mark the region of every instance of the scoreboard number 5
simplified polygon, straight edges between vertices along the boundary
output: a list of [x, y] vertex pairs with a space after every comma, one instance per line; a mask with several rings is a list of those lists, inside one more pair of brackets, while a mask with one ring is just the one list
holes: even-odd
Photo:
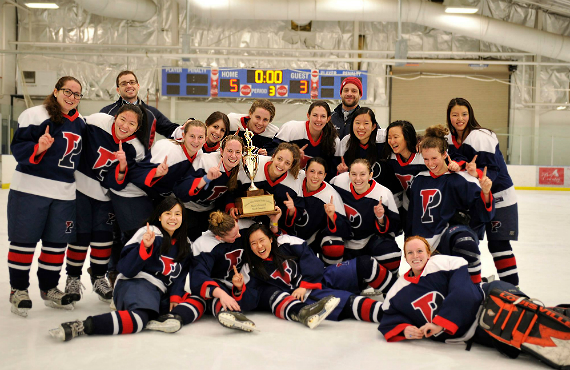
[[230, 92], [238, 92], [238, 80], [236, 79], [230, 79]]

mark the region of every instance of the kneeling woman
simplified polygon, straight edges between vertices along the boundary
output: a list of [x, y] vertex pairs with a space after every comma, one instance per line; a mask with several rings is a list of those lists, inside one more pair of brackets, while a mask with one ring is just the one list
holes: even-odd
[[[57, 339], [68, 341], [78, 336], [96, 334], [123, 334], [138, 333], [144, 328], [166, 332], [176, 332], [184, 325], [193, 322], [202, 316], [206, 303], [199, 297], [184, 292], [184, 286], [190, 267], [192, 255], [190, 243], [186, 234], [186, 220], [183, 204], [176, 198], [168, 197], [157, 206], [145, 227], [140, 228], [122, 251], [121, 258], [117, 266], [119, 272], [113, 298], [118, 311], [95, 316], [90, 316], [86, 319], [63, 323], [58, 328], [50, 330], [50, 334]], [[169, 265], [168, 271], [163, 267]]]
[[[263, 224], [253, 224], [248, 231], [249, 248], [244, 249], [251, 279], [248, 284], [259, 293], [258, 309], [272, 312], [278, 318], [294, 321], [299, 321], [312, 328], [316, 326], [324, 319], [338, 321], [348, 318], [378, 323], [381, 317], [380, 302], [356, 294], [369, 285], [378, 290], [386, 286], [392, 275], [371, 257], [364, 256], [336, 265], [328, 266], [325, 270], [323, 264], [314, 254], [304, 241], [296, 237], [285, 235], [277, 237]], [[311, 311], [315, 311], [311, 316], [306, 314]], [[306, 302], [311, 303], [308, 307]]]
[[[549, 308], [541, 307], [527, 299], [528, 297], [512, 284], [502, 281], [481, 284], [472, 284], [467, 263], [463, 258], [443, 255], [433, 255], [428, 241], [421, 236], [413, 236], [406, 239], [404, 246], [405, 259], [411, 268], [405, 275], [400, 277], [388, 293], [382, 307], [384, 314], [378, 329], [389, 342], [427, 338], [446, 343], [474, 342], [495, 348], [511, 358], [517, 357], [521, 348], [556, 368], [570, 364], [570, 356], [567, 350], [567, 346], [570, 330], [570, 320], [567, 309], [560, 307]], [[483, 311], [478, 312], [483, 304]]]

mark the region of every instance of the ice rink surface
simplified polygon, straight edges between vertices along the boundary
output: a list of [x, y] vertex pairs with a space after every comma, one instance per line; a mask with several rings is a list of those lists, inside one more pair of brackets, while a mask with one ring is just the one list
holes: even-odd
[[[511, 369], [546, 369], [550, 368], [525, 353], [515, 360], [504, 357], [494, 350], [476, 345], [468, 352], [463, 345], [446, 345], [428, 340], [387, 343], [377, 329], [377, 324], [347, 320], [340, 322], [325, 321], [318, 328], [311, 330], [297, 323], [284, 321], [264, 313], [248, 314], [260, 330], [256, 333], [244, 333], [223, 328], [212, 316], [205, 317], [173, 334], [146, 331], [133, 335], [80, 337], [66, 343], [55, 341], [47, 332], [61, 323], [110, 311], [108, 305], [99, 301], [92, 290], [88, 275], [85, 270], [81, 280], [87, 288], [82, 299], [74, 311], [57, 310], [45, 307], [40, 297], [36, 274], [39, 246], [32, 266], [30, 294], [34, 306], [26, 319], [10, 313], [7, 259], [8, 247], [6, 209], [8, 190], [0, 190], [0, 291], [4, 295], [0, 302], [0, 369], [70, 369], [77, 370], [100, 369], [248, 369], [343, 369]], [[520, 235], [518, 241], [513, 243], [518, 265], [521, 289], [529, 295], [540, 299], [547, 305], [570, 302], [570, 240], [570, 193], [559, 191], [517, 191], [519, 202]], [[484, 277], [496, 273], [490, 253], [484, 240], [481, 244]], [[65, 276], [61, 276], [59, 288], [64, 289]], [[409, 269], [402, 260], [401, 274]], [[403, 240], [401, 236], [398, 241], [401, 248]]]

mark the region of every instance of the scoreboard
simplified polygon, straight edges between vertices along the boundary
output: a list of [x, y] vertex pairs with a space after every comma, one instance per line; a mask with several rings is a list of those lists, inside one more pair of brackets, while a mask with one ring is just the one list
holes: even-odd
[[362, 101], [366, 99], [367, 91], [367, 75], [365, 71], [345, 70], [275, 69], [210, 68], [192, 68], [162, 67], [162, 87], [161, 91], [163, 96], [184, 97], [252, 98], [283, 99], [331, 99], [340, 100], [340, 87], [343, 80], [348, 77], [356, 77], [361, 80], [363, 87]]

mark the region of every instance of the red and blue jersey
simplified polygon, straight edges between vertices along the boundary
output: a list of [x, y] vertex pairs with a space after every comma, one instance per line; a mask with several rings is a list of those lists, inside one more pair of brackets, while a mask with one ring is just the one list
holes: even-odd
[[[248, 115], [233, 113], [229, 113], [228, 116], [230, 123], [230, 134], [234, 134], [239, 136], [243, 139], [245, 144], [247, 145], [244, 134], [248, 123], [250, 119]], [[271, 123], [269, 123], [265, 130], [259, 134], [255, 134], [252, 138], [252, 145], [260, 149], [265, 147], [266, 145], [270, 144], [278, 130], [277, 126], [276, 126]]]
[[[18, 119], [18, 126], [11, 143], [11, 150], [17, 164], [11, 183], [11, 189], [22, 192], [60, 200], [74, 200], [76, 196], [76, 190], [75, 173], [78, 168], [83, 145], [83, 137], [85, 129], [85, 122], [76, 109], [72, 110], [67, 114], [63, 114], [63, 121], [60, 125], [52, 122], [44, 104], [24, 110]], [[45, 133], [48, 126], [49, 132], [54, 141], [50, 148], [37, 155], [39, 138]]]
[[409, 203], [406, 192], [412, 182], [414, 177], [419, 173], [426, 170], [426, 168], [423, 157], [420, 153], [412, 153], [410, 157], [405, 162], [400, 154], [392, 153], [390, 158], [388, 159], [388, 163], [392, 168], [401, 186], [401, 190], [393, 194], [398, 207], [399, 208], [401, 207], [407, 211]]
[[443, 255], [435, 255], [428, 260], [420, 276], [410, 276], [410, 271], [399, 278], [386, 295], [382, 308], [384, 313], [378, 329], [389, 343], [404, 340], [404, 329], [409, 326], [421, 327], [427, 323], [432, 323], [445, 328], [440, 334], [430, 337], [437, 341], [445, 341], [451, 339], [458, 341], [468, 341], [473, 335], [477, 325], [477, 313], [484, 298], [483, 292], [480, 285], [472, 283], [467, 267], [467, 263], [463, 258]]

